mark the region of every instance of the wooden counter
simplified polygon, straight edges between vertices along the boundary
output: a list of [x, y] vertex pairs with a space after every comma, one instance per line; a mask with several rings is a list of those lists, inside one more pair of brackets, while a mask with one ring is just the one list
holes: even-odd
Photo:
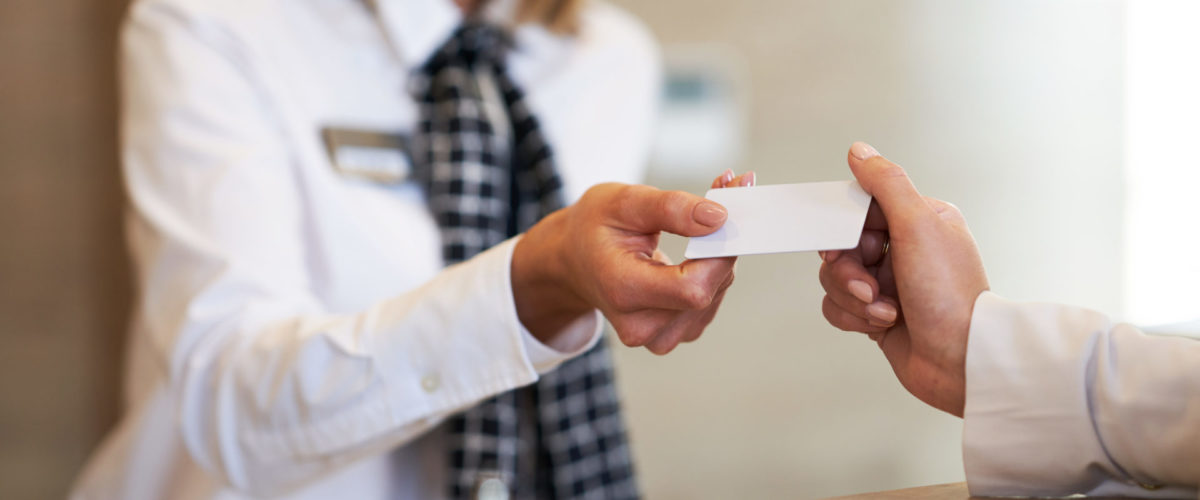
[[[913, 500], [917, 499], [926, 500], [986, 500], [986, 497], [972, 497], [968, 492], [966, 483], [953, 483], [894, 490], [835, 497], [826, 500]], [[1087, 497], [1087, 500], [1118, 500], [1113, 498], [1099, 497]]]
[[910, 499], [933, 500], [967, 500], [973, 497], [969, 495], [966, 483], [945, 484], [887, 491], [860, 494], [838, 497], [829, 500], [905, 500]]

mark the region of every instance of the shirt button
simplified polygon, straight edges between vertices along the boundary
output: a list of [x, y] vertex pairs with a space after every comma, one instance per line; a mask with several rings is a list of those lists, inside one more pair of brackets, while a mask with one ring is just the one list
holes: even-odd
[[426, 392], [431, 393], [437, 390], [440, 385], [440, 381], [439, 377], [435, 374], [431, 374], [424, 376], [421, 380], [421, 386]]
[[501, 479], [493, 477], [485, 480], [480, 483], [477, 489], [476, 499], [480, 500], [508, 500], [509, 498], [507, 487]]

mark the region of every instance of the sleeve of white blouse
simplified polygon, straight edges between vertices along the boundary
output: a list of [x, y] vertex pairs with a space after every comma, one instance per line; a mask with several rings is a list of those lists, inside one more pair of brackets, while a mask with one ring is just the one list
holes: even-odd
[[1175, 498], [1195, 498], [1200, 484], [1200, 342], [1184, 338], [1147, 336], [1129, 324], [1114, 324], [1107, 316], [1090, 310], [1059, 305], [1012, 302], [986, 292], [976, 302], [968, 344], [964, 445], [964, 461], [971, 494], [985, 496], [1063, 496], [1073, 494]]
[[217, 26], [207, 26], [150, 3], [137, 3], [122, 35], [123, 120], [122, 151], [125, 178], [131, 204], [129, 230], [140, 287], [139, 331], [146, 332], [169, 377], [181, 434], [194, 460], [238, 489], [258, 495], [284, 492], [365, 456], [385, 451], [416, 437], [447, 416], [491, 396], [536, 381], [539, 374], [591, 346], [599, 336], [600, 322], [595, 314], [583, 318], [571, 328], [572, 352], [563, 352], [535, 343], [516, 317], [509, 274], [513, 240], [443, 272], [418, 289], [348, 315], [328, 314], [309, 290], [301, 228], [304, 207], [291, 172], [289, 152], [234, 41]]

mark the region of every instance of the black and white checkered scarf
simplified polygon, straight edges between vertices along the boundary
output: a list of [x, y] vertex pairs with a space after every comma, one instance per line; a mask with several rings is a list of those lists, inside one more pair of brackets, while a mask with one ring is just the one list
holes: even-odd
[[[412, 142], [415, 177], [425, 185], [429, 205], [441, 232], [444, 256], [448, 265], [467, 259], [529, 228], [544, 216], [563, 206], [561, 180], [555, 169], [553, 156], [523, 95], [506, 73], [505, 56], [512, 41], [500, 28], [468, 19], [423, 66], [412, 87], [420, 109], [420, 120]], [[614, 383], [611, 358], [604, 341], [595, 348], [541, 377], [537, 384], [501, 394], [451, 418], [447, 424], [449, 469], [447, 494], [452, 498], [473, 498], [482, 493], [492, 494], [500, 483], [514, 498], [583, 499], [624, 499], [638, 496], [623, 422]]]

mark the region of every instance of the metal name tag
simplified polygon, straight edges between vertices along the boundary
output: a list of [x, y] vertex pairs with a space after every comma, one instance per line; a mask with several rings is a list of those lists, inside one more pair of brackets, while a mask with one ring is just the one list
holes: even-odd
[[408, 142], [405, 135], [357, 129], [325, 127], [320, 131], [335, 170], [343, 176], [371, 181], [371, 182], [392, 184], [404, 182], [410, 175], [412, 169], [408, 153]]

